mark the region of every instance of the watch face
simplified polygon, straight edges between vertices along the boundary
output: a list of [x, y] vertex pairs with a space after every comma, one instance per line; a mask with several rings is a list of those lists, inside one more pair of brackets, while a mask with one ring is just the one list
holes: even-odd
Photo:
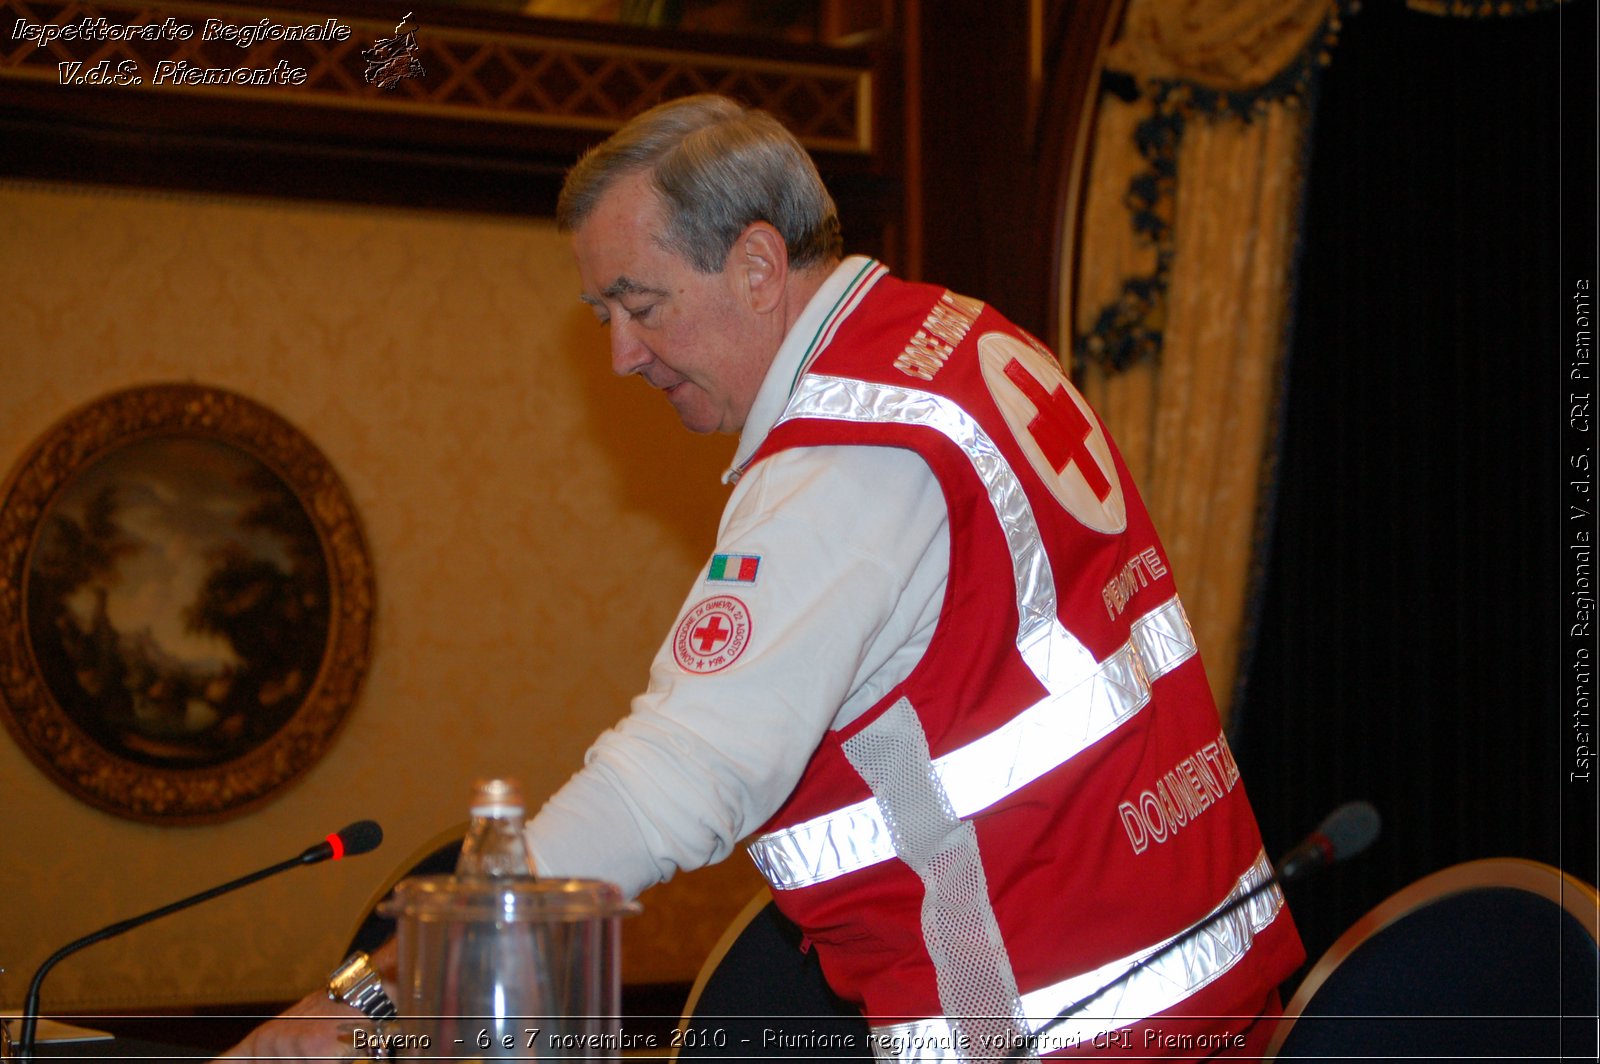
[[340, 1000], [346, 1000], [373, 972], [369, 965], [366, 955], [358, 953], [349, 958], [329, 977], [329, 995]]

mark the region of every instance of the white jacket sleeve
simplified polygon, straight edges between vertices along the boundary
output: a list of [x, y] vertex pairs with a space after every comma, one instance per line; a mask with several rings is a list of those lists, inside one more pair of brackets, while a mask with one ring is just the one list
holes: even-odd
[[[710, 566], [702, 570], [651, 668], [649, 688], [633, 701], [631, 713], [590, 747], [583, 768], [546, 804], [527, 829], [541, 874], [603, 878], [620, 885], [630, 897], [676, 872], [720, 861], [784, 802], [826, 731], [854, 719], [909, 673], [927, 645], [941, 608], [948, 565], [948, 525], [943, 496], [927, 464], [908, 450], [872, 447], [825, 447], [785, 451], [756, 465], [735, 489], [724, 515], [715, 553], [756, 559], [754, 580], [717, 579]], [[696, 652], [723, 635], [697, 622], [697, 607], [718, 596], [733, 598], [745, 614], [746, 636], [727, 640], [721, 662]]]

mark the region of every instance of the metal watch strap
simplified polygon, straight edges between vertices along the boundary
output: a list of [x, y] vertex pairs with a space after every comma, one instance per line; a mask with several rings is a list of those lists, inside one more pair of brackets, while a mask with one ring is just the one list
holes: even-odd
[[356, 951], [329, 976], [328, 998], [354, 1007], [375, 1021], [386, 1021], [396, 1019], [398, 1012], [392, 1000], [384, 989], [379, 975], [365, 952]]

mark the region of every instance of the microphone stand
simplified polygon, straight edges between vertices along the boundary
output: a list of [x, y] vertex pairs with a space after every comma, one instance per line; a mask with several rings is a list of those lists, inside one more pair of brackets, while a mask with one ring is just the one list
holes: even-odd
[[1230, 915], [1268, 891], [1297, 876], [1274, 873], [1243, 894], [1231, 899], [1200, 922], [1191, 926], [1170, 941], [1130, 966], [1115, 978], [1062, 1009], [1056, 1016], [1030, 1035], [1005, 1058], [1007, 1062], [1024, 1060], [1024, 1051], [1036, 1050], [1040, 1040], [1057, 1026], [1081, 1012], [1101, 996], [1126, 982], [1152, 963], [1188, 941], [1220, 920]]
[[1155, 961], [1269, 890], [1343, 861], [1364, 851], [1378, 835], [1380, 823], [1378, 812], [1366, 801], [1345, 803], [1327, 816], [1315, 831], [1278, 862], [1271, 875], [1241, 895], [1230, 900], [1196, 924], [1191, 925], [1168, 942], [1133, 964], [1115, 978], [1063, 1009], [1037, 1031], [1032, 1033], [1005, 1058], [1008, 1062], [1022, 1059], [1024, 1050], [1037, 1051], [1040, 1039], [1064, 1021], [1079, 1013], [1104, 994], [1121, 985]]
[[304, 864], [315, 863], [334, 855], [334, 851], [325, 843], [310, 848], [297, 856], [143, 914], [123, 920], [74, 941], [56, 951], [39, 966], [29, 985], [17, 1044], [18, 1058], [24, 1064], [32, 1064], [40, 993], [45, 976], [55, 965], [68, 956], [88, 946], [113, 937], [154, 920]]

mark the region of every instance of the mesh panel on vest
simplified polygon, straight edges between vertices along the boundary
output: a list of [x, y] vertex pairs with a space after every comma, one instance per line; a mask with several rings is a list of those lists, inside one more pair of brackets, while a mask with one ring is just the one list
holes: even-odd
[[[942, 1012], [949, 1018], [959, 1055], [972, 1060], [971, 1050], [1014, 1046], [1027, 1032], [1014, 974], [991, 904], [974, 826], [958, 818], [934, 771], [925, 732], [909, 700], [902, 698], [843, 746], [845, 755], [872, 790], [892, 837], [896, 853], [922, 880], [924, 889], [921, 917], [922, 934], [936, 975]], [[991, 1049], [989, 1056], [1005, 1056]]]

